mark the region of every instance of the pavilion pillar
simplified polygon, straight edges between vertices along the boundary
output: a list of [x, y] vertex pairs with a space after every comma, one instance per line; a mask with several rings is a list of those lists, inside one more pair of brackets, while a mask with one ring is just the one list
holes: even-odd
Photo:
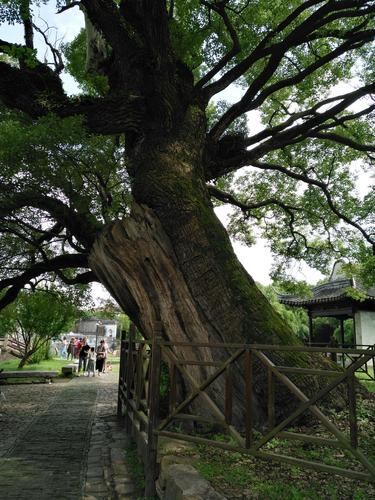
[[344, 335], [344, 320], [341, 316], [340, 319], [340, 333], [341, 343], [341, 347], [344, 347], [345, 340]]
[[313, 322], [312, 313], [310, 309], [308, 310], [309, 326], [309, 345], [311, 345], [313, 337]]
[[[344, 320], [341, 316], [340, 319], [340, 333], [341, 343], [341, 347], [344, 348], [345, 339], [344, 336]], [[345, 367], [345, 355], [346, 354], [342, 353], [342, 365], [344, 369]]]

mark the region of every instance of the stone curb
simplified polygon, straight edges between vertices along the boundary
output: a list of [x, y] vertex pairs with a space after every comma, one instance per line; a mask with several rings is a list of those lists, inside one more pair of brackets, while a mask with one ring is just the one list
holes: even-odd
[[159, 485], [159, 494], [162, 494], [161, 498], [164, 500], [227, 500], [227, 498], [215, 491], [207, 480], [202, 478], [193, 466], [186, 464], [174, 464], [166, 467], [163, 471], [163, 477], [161, 482]]

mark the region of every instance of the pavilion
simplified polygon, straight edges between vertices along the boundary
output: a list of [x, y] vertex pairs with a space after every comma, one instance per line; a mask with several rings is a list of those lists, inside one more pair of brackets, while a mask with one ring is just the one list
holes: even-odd
[[[375, 286], [369, 289], [364, 289], [361, 284], [352, 278], [346, 277], [342, 271], [342, 264], [339, 260], [334, 266], [330, 277], [327, 283], [324, 283], [312, 289], [313, 295], [311, 298], [303, 298], [291, 295], [279, 295], [279, 302], [285, 305], [293, 307], [301, 307], [307, 310], [309, 318], [309, 343], [313, 342], [314, 338], [313, 333], [313, 318], [320, 317], [333, 317], [339, 320], [340, 324], [340, 329], [341, 345], [344, 346], [344, 321], [352, 317], [354, 326], [354, 344], [365, 347], [375, 344]], [[361, 293], [356, 295], [355, 291]]]

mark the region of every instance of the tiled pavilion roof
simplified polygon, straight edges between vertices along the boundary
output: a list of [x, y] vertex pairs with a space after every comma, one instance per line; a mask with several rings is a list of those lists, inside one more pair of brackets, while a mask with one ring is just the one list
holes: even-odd
[[278, 297], [280, 303], [291, 306], [300, 307], [304, 307], [317, 304], [325, 304], [341, 302], [358, 302], [357, 299], [351, 297], [351, 295], [347, 293], [349, 289], [355, 289], [364, 294], [366, 303], [370, 302], [375, 304], [375, 286], [367, 290], [353, 280], [345, 277], [340, 272], [340, 268], [336, 262], [334, 269], [328, 282], [317, 286], [312, 289], [313, 297], [306, 298], [290, 295], [284, 295], [280, 294]]

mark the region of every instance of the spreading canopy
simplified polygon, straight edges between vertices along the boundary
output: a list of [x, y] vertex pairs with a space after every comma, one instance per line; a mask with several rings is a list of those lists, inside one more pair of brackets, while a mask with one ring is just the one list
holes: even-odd
[[[59, 1], [56, 7], [58, 17], [80, 9], [86, 18], [86, 30], [60, 52], [38, 22], [37, 9], [45, 3], [25, 0], [1, 0], [0, 21], [22, 24], [26, 41], [22, 44], [0, 39], [0, 215], [0, 288], [3, 292], [0, 308], [12, 301], [23, 287], [51, 273], [68, 284], [87, 283], [98, 278], [88, 268], [87, 256], [98, 232], [112, 221], [128, 213], [134, 191], [140, 188], [134, 179], [141, 177], [130, 160], [143, 144], [163, 143], [164, 138], [183, 135], [181, 118], [187, 110], [202, 109], [208, 119], [203, 147], [203, 175], [213, 200], [234, 206], [230, 228], [234, 235], [251, 243], [257, 234], [269, 239], [273, 252], [281, 258], [274, 269], [281, 271], [290, 258], [302, 259], [325, 271], [333, 254], [345, 257], [353, 263], [359, 263], [363, 276], [373, 279], [375, 267], [374, 187], [366, 187], [364, 194], [357, 192], [357, 179], [367, 175], [370, 183], [374, 160], [374, 22], [375, 2], [370, 0], [291, 0], [287, 2], [262, 0], [103, 0]], [[64, 66], [78, 81], [83, 93], [68, 97], [61, 82]], [[49, 49], [49, 60], [43, 62], [37, 58], [34, 38], [38, 34]], [[235, 84], [240, 97], [228, 104], [218, 103], [218, 95]]]

